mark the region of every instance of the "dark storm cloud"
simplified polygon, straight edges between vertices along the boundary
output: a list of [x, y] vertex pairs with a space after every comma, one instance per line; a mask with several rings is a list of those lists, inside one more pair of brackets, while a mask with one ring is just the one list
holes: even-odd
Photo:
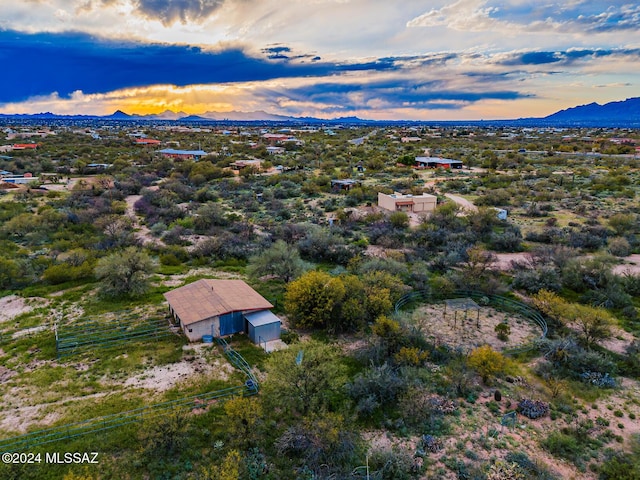
[[140, 14], [149, 19], [160, 20], [163, 24], [168, 25], [178, 22], [184, 23], [193, 22], [198, 23], [204, 20], [213, 14], [224, 2], [224, 0], [138, 0], [135, 4], [137, 10]]
[[507, 59], [503, 60], [501, 64], [510, 66], [519, 65], [537, 65], [554, 64], [569, 65], [580, 60], [595, 60], [599, 58], [612, 57], [612, 56], [619, 57], [627, 56], [640, 58], [640, 49], [578, 49], [558, 52], [541, 51], [537, 51], [522, 53], [508, 55]]
[[[0, 61], [5, 67], [2, 83], [4, 88], [0, 89], [0, 102], [10, 102], [21, 101], [33, 96], [46, 95], [56, 92], [63, 98], [78, 90], [88, 93], [103, 93], [123, 88], [161, 84], [183, 86], [191, 84], [222, 83], [265, 80], [283, 78], [321, 76], [353, 71], [384, 71], [402, 68], [391, 58], [362, 63], [332, 63], [319, 61], [299, 62], [289, 62], [287, 57], [275, 62], [271, 59], [251, 57], [239, 48], [213, 52], [205, 51], [198, 47], [180, 45], [148, 44], [100, 39], [83, 33], [46, 33], [30, 34], [6, 30], [0, 32]], [[285, 53], [287, 47], [274, 47]]]
[[291, 48], [287, 46], [279, 45], [275, 46], [271, 46], [263, 49], [263, 52], [268, 54], [289, 53], [291, 52]]
[[470, 104], [487, 99], [512, 100], [529, 97], [529, 95], [511, 90], [498, 90], [472, 91], [448, 88], [446, 81], [413, 82], [402, 79], [381, 82], [344, 84], [331, 82], [321, 83], [276, 92], [270, 91], [266, 96], [275, 96], [301, 102], [310, 101], [316, 103], [317, 107], [326, 111], [345, 111], [366, 110], [378, 108], [379, 102], [383, 102], [386, 108], [401, 108], [405, 107], [433, 109], [437, 108], [458, 109]]

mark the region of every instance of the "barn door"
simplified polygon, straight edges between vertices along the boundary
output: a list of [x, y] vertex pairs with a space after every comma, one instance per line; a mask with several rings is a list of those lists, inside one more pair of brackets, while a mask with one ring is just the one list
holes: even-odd
[[220, 316], [219, 320], [220, 322], [220, 335], [223, 336], [241, 332], [244, 330], [244, 324], [243, 317], [241, 312], [234, 312]]

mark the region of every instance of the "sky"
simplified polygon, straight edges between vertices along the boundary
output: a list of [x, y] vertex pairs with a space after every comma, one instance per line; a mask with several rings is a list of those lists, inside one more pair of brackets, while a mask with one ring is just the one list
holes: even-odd
[[569, 0], [554, 2], [534, 0], [103, 0], [0, 0], [0, 61], [4, 68], [0, 81], [0, 113], [110, 114], [119, 109], [131, 114], [157, 114], [167, 110], [189, 114], [238, 111], [324, 118], [351, 117], [382, 120], [482, 120], [545, 116], [565, 108], [596, 102], [600, 104], [640, 96], [640, 5], [629, 1]]

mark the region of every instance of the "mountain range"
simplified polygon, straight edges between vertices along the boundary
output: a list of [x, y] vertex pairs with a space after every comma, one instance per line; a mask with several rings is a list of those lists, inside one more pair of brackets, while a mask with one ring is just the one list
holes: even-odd
[[321, 123], [395, 123], [457, 124], [474, 125], [536, 126], [611, 127], [623, 127], [640, 128], [640, 96], [620, 101], [612, 102], [601, 105], [596, 102], [561, 110], [543, 118], [526, 118], [484, 121], [413, 121], [409, 122], [395, 121], [386, 122], [366, 120], [355, 117], [343, 117], [331, 119], [323, 119], [311, 117], [295, 117], [273, 114], [262, 111], [244, 112], [240, 111], [222, 112], [206, 112], [199, 115], [190, 115], [183, 112], [175, 112], [167, 110], [159, 114], [143, 115], [131, 115], [119, 110], [108, 116], [86, 115], [59, 115], [48, 112], [35, 114], [10, 115], [0, 114], [0, 119], [14, 120], [90, 120], [125, 121], [174, 121], [199, 123], [210, 122], [272, 122]]
[[557, 112], [544, 118], [544, 120], [552, 122], [579, 123], [583, 123], [587, 124], [592, 123], [610, 124], [622, 121], [636, 124], [640, 124], [640, 97], [636, 97], [620, 101], [611, 102], [603, 105], [594, 102], [589, 104], [566, 109]]

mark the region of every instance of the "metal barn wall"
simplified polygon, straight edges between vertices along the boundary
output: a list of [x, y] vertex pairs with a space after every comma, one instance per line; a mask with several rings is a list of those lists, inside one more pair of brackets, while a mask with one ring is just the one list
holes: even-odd
[[279, 339], [280, 335], [281, 326], [279, 321], [255, 327], [248, 323], [249, 336], [252, 341], [256, 344], [260, 342], [266, 342]]
[[233, 312], [220, 316], [220, 336], [224, 336], [237, 333], [244, 332], [244, 318], [241, 312]]

